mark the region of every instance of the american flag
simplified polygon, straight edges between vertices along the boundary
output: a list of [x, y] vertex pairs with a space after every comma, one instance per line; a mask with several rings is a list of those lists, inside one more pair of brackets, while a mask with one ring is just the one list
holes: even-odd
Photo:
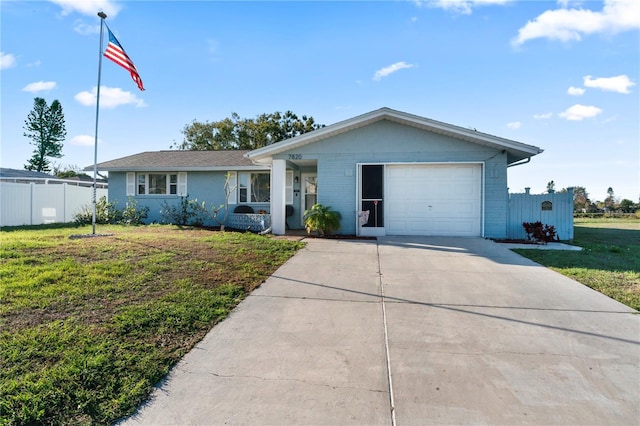
[[145, 91], [143, 83], [135, 66], [118, 41], [108, 27], [109, 37], [109, 42], [106, 50], [104, 56], [129, 71], [132, 78], [140, 90]]

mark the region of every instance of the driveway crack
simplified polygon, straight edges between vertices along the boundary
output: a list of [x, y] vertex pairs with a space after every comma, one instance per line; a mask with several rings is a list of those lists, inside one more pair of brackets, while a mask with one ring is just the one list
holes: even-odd
[[[278, 377], [270, 378], [261, 376], [253, 375], [220, 374], [220, 373], [209, 372], [205, 375], [228, 379], [251, 379], [265, 381], [276, 381], [295, 382], [311, 386], [328, 388], [333, 389], [356, 390], [377, 393], [387, 393], [387, 390], [381, 389], [374, 389], [351, 386], [343, 386], [312, 382], [294, 378], [286, 378]], [[180, 371], [191, 374], [200, 374], [195, 372], [184, 369], [180, 369]]]

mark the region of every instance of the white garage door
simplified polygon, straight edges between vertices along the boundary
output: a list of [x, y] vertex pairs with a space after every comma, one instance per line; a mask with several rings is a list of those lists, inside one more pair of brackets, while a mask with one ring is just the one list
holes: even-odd
[[387, 167], [386, 203], [387, 207], [386, 230], [387, 235], [432, 235], [455, 236], [481, 236], [481, 164], [456, 164], [454, 165], [391, 165]]

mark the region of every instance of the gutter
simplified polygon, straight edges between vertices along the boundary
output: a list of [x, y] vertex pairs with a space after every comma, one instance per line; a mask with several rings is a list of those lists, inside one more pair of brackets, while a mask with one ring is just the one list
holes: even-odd
[[517, 166], [526, 164], [530, 162], [531, 161], [531, 157], [529, 157], [524, 160], [522, 160], [518, 162], [507, 165], [507, 168]]

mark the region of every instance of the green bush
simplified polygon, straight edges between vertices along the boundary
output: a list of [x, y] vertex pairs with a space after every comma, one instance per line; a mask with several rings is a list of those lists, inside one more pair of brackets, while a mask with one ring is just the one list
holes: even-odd
[[[138, 207], [137, 201], [131, 197], [125, 205], [124, 209], [120, 210], [115, 207], [116, 201], [108, 202], [104, 196], [99, 198], [96, 203], [96, 223], [101, 224], [139, 225], [143, 223], [143, 220], [147, 218], [149, 209], [148, 207]], [[74, 222], [78, 225], [85, 225], [93, 223], [93, 209], [92, 205], [85, 205], [81, 211], [74, 216]]]
[[340, 222], [341, 218], [341, 214], [336, 211], [332, 211], [330, 206], [324, 206], [321, 204], [314, 204], [312, 208], [305, 211], [304, 216], [304, 222], [308, 233], [315, 232], [320, 236], [324, 236], [331, 233], [336, 230], [339, 230], [341, 226]]
[[175, 225], [184, 225], [201, 226], [208, 217], [208, 213], [205, 207], [205, 203], [198, 203], [197, 199], [189, 200], [189, 194], [185, 196], [181, 196], [179, 202], [170, 204], [165, 201], [163, 202], [161, 212], [162, 222]]

